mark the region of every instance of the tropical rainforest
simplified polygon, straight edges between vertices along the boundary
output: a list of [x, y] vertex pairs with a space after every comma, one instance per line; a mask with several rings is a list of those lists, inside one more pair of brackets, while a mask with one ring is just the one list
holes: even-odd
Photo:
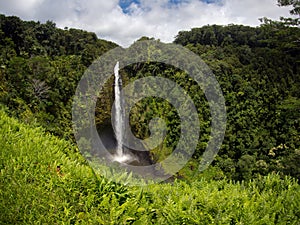
[[[259, 27], [252, 27], [232, 24], [226, 26], [210, 25], [179, 32], [174, 40], [174, 44], [180, 45], [200, 56], [212, 71], [219, 83], [225, 99], [227, 119], [225, 138], [213, 162], [206, 170], [199, 172], [198, 166], [210, 138], [211, 116], [205, 95], [195, 81], [191, 80], [185, 72], [166, 64], [154, 62], [143, 62], [130, 65], [120, 70], [124, 83], [128, 84], [140, 78], [151, 76], [165, 77], [177, 83], [189, 94], [197, 109], [201, 126], [198, 144], [192, 158], [171, 180], [142, 187], [130, 187], [111, 180], [92, 168], [78, 150], [72, 128], [72, 104], [77, 85], [87, 68], [100, 56], [119, 45], [115, 43], [100, 39], [94, 33], [72, 28], [59, 29], [52, 20], [45, 23], [22, 20], [15, 16], [0, 15], [0, 191], [0, 224], [213, 224], [299, 224], [300, 218], [300, 123], [300, 38], [299, 19], [281, 18], [279, 22], [263, 18]], [[167, 135], [162, 144], [149, 153], [152, 162], [161, 161], [175, 149], [180, 133], [180, 119], [172, 105], [162, 99], [151, 97], [142, 100], [132, 109], [130, 120], [133, 133], [142, 140], [150, 135], [149, 123], [152, 118], [161, 116], [167, 123]], [[109, 79], [98, 99], [95, 114], [95, 122], [98, 128], [110, 126], [113, 100], [113, 79]], [[299, 1], [279, 1], [280, 6], [293, 5], [292, 14], [299, 15]], [[142, 36], [137, 42], [145, 40], [161, 41]]]

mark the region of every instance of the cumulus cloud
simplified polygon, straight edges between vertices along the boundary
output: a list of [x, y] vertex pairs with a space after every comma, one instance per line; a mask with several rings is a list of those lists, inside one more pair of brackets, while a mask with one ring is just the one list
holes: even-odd
[[36, 7], [38, 7], [42, 1], [43, 0], [30, 0], [26, 1], [12, 0], [8, 1], [2, 0], [0, 0], [0, 12], [2, 13], [6, 13], [12, 15], [18, 15], [24, 17], [30, 17], [30, 13], [34, 11]]
[[[198, 27], [209, 24], [219, 24], [224, 25], [232, 23], [235, 24], [243, 24], [253, 26], [260, 25], [258, 19], [262, 17], [267, 17], [273, 19], [277, 19], [281, 16], [289, 16], [289, 8], [281, 8], [276, 5], [277, 0], [173, 0], [112, 0], [108, 1], [102, 0], [88, 0], [84, 1], [76, 0], [12, 0], [8, 1], [4, 0], [0, 0], [0, 12], [9, 15], [15, 15], [27, 20], [38, 20], [43, 22], [47, 20], [52, 20], [60, 27], [73, 27], [95, 32], [101, 38], [111, 40], [123, 46], [128, 46], [134, 41], [142, 36], [148, 36], [157, 38], [165, 42], [172, 42], [179, 30], [188, 30], [193, 27]], [[119, 4], [122, 1], [127, 4]]]

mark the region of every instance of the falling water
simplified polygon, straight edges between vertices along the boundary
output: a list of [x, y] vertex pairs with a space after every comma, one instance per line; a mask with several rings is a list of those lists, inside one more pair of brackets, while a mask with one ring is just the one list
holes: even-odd
[[117, 62], [114, 69], [115, 79], [115, 86], [114, 90], [115, 94], [115, 132], [117, 143], [116, 154], [114, 158], [115, 161], [123, 162], [127, 161], [132, 157], [128, 154], [125, 154], [123, 147], [123, 136], [124, 128], [123, 124], [124, 122], [123, 118], [122, 99], [121, 93], [122, 85], [122, 80], [119, 74], [119, 62]]
[[123, 154], [123, 149], [122, 145], [123, 141], [122, 142], [123, 136], [123, 123], [122, 112], [121, 99], [121, 95], [122, 81], [119, 75], [119, 62], [117, 62], [114, 69], [115, 79], [115, 86], [114, 90], [115, 94], [115, 131], [117, 142], [117, 146], [116, 153], [118, 156], [122, 156]]

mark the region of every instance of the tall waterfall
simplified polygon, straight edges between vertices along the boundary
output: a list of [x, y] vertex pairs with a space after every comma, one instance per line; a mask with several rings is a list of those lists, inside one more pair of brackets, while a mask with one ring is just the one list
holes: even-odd
[[118, 157], [124, 156], [123, 155], [123, 145], [122, 147], [123, 139], [123, 122], [122, 101], [121, 95], [122, 81], [121, 77], [119, 75], [119, 62], [117, 62], [114, 69], [115, 79], [114, 91], [115, 95], [115, 133], [117, 142], [117, 146], [116, 153]]
[[115, 153], [114, 159], [115, 161], [122, 162], [129, 162], [133, 159], [129, 152], [125, 152], [124, 148], [123, 147], [124, 127], [124, 114], [122, 101], [123, 101], [121, 92], [122, 86], [122, 80], [119, 74], [119, 62], [117, 62], [114, 68], [115, 80], [114, 84], [115, 104], [115, 122], [114, 120], [115, 128], [115, 134], [117, 142], [116, 155]]

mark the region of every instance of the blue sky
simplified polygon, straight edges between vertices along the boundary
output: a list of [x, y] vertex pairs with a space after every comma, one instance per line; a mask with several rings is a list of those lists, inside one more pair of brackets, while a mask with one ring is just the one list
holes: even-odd
[[84, 0], [0, 0], [0, 13], [8, 15], [15, 15], [27, 20], [32, 20], [44, 22], [48, 20], [54, 21], [59, 28], [70, 27], [78, 28], [94, 32], [101, 38], [113, 41], [125, 47], [131, 44], [142, 36], [147, 36], [157, 38], [164, 42], [172, 42], [179, 31], [184, 30], [189, 30], [194, 27], [199, 27], [209, 24], [218, 24], [222, 25], [231, 24], [241, 24], [253, 26], [258, 26], [260, 23], [258, 19], [264, 16], [273, 19], [277, 19], [281, 16], [289, 16], [289, 8], [281, 8], [276, 5], [277, 0]]
[[139, 5], [141, 4], [140, 0], [120, 0], [119, 3], [119, 5], [122, 9], [123, 13], [128, 14], [130, 14], [130, 5], [133, 4]]
[[[140, 7], [142, 6], [141, 0], [119, 0], [119, 5], [122, 9], [123, 13], [127, 14], [131, 14], [131, 12], [130, 8], [131, 4], [134, 4]], [[168, 0], [167, 3], [163, 3], [164, 6], [167, 7], [171, 7], [178, 6], [178, 7], [183, 4], [187, 4], [192, 1], [188, 0]], [[197, 1], [201, 1], [207, 4], [213, 4], [219, 2], [220, 4], [221, 0], [199, 0]]]

